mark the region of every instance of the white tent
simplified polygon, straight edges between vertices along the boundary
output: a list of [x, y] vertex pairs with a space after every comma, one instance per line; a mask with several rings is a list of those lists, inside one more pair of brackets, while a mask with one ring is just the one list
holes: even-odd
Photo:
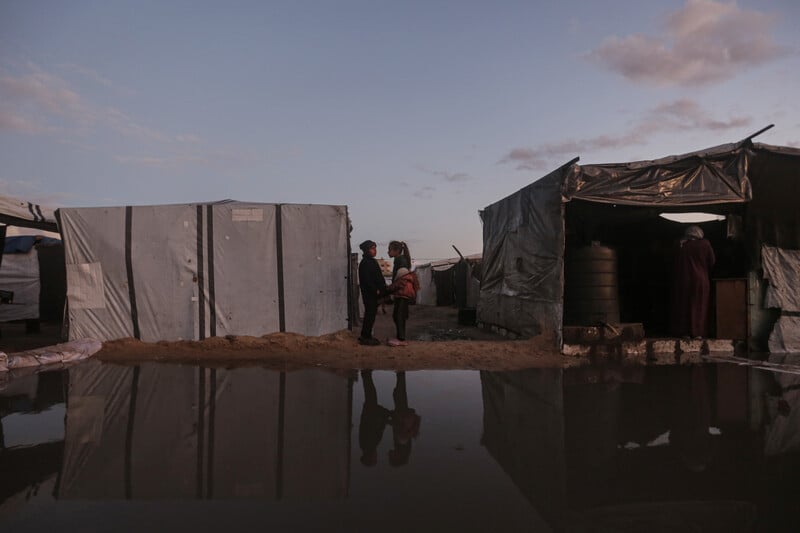
[[59, 209], [57, 214], [65, 248], [70, 339], [93, 338], [104, 340], [132, 337], [147, 341], [195, 339], [229, 335], [260, 335], [282, 331], [318, 336], [348, 327], [349, 224], [346, 206], [247, 203], [228, 200], [214, 203], [149, 206]]

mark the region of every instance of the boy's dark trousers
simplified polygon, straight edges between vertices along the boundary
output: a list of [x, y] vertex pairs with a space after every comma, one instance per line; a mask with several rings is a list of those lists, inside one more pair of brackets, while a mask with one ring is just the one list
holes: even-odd
[[367, 339], [372, 338], [372, 332], [377, 313], [378, 305], [378, 298], [375, 296], [365, 296], [362, 292], [362, 299], [364, 303], [364, 315], [361, 333], [361, 339]]

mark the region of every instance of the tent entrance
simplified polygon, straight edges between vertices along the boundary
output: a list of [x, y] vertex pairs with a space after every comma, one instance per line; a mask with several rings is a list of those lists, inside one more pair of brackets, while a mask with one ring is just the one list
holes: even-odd
[[[592, 316], [591, 312], [575, 308], [586, 304], [588, 298], [613, 299], [613, 288], [575, 289], [570, 287], [571, 279], [576, 279], [575, 269], [569, 268], [588, 247], [600, 247], [612, 250], [615, 264], [619, 322], [625, 324], [642, 324], [645, 337], [670, 337], [670, 310], [673, 278], [672, 267], [675, 248], [687, 225], [662, 218], [661, 213], [683, 213], [700, 211], [725, 216], [724, 220], [699, 223], [715, 252], [716, 264], [711, 274], [712, 280], [747, 278], [748, 268], [740, 221], [744, 218], [745, 203], [734, 203], [675, 207], [653, 206], [631, 206], [574, 200], [565, 204], [565, 250], [564, 325], [592, 325], [575, 323]], [[611, 279], [602, 272], [606, 267], [599, 267], [600, 274], [588, 273], [575, 283], [591, 284], [593, 279], [602, 284]], [[717, 337], [715, 314], [715, 283], [712, 281], [711, 312], [709, 319], [709, 335]], [[613, 317], [614, 302], [610, 300], [595, 307], [597, 311], [612, 309], [608, 317]]]

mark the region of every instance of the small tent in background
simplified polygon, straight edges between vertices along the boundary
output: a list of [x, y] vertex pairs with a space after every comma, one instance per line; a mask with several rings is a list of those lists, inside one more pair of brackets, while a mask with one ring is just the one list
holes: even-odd
[[260, 335], [284, 331], [316, 336], [348, 328], [349, 223], [346, 206], [250, 203], [227, 200], [214, 203], [58, 209], [58, 218], [65, 246], [70, 339], [92, 338], [106, 340], [132, 337], [148, 342], [167, 340], [199, 340], [209, 337], [231, 335]]
[[[553, 340], [560, 345], [565, 316], [587, 316], [564, 308], [577, 300], [565, 301], [571, 260], [582, 247], [598, 244], [614, 251], [619, 271], [618, 303], [621, 322], [642, 322], [647, 336], [663, 334], [669, 324], [662, 308], [669, 305], [668, 247], [681, 235], [683, 227], [660, 216], [664, 213], [706, 212], [719, 215], [725, 222], [704, 223], [703, 229], [717, 251], [717, 276], [740, 279], [747, 288], [736, 295], [734, 304], [721, 311], [735, 312], [742, 338], [751, 339], [751, 347], [764, 346], [776, 317], [762, 304], [761, 287], [767, 282], [759, 275], [764, 245], [797, 250], [800, 246], [800, 215], [796, 203], [800, 187], [800, 150], [752, 143], [751, 137], [741, 142], [652, 161], [598, 165], [576, 165], [576, 159], [511, 195], [485, 208], [481, 213], [484, 241], [482, 279], [477, 321], [527, 337], [554, 331]], [[785, 265], [788, 270], [800, 268], [799, 264]], [[787, 315], [780, 320], [797, 320]], [[800, 309], [783, 309], [792, 313]]]
[[[475, 307], [480, 283], [477, 274], [481, 260], [481, 254], [473, 254], [468, 256], [445, 259], [416, 264], [414, 268], [420, 284], [420, 289], [417, 294], [416, 303], [423, 305], [442, 306]], [[462, 273], [460, 266], [464, 269]]]

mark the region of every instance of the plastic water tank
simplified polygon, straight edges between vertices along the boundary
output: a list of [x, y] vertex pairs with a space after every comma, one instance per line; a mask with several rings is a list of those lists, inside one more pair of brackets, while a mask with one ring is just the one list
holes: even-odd
[[618, 324], [620, 320], [618, 286], [617, 253], [613, 248], [594, 244], [586, 247], [568, 249], [565, 258], [564, 319], [564, 325], [595, 325], [601, 323]]

